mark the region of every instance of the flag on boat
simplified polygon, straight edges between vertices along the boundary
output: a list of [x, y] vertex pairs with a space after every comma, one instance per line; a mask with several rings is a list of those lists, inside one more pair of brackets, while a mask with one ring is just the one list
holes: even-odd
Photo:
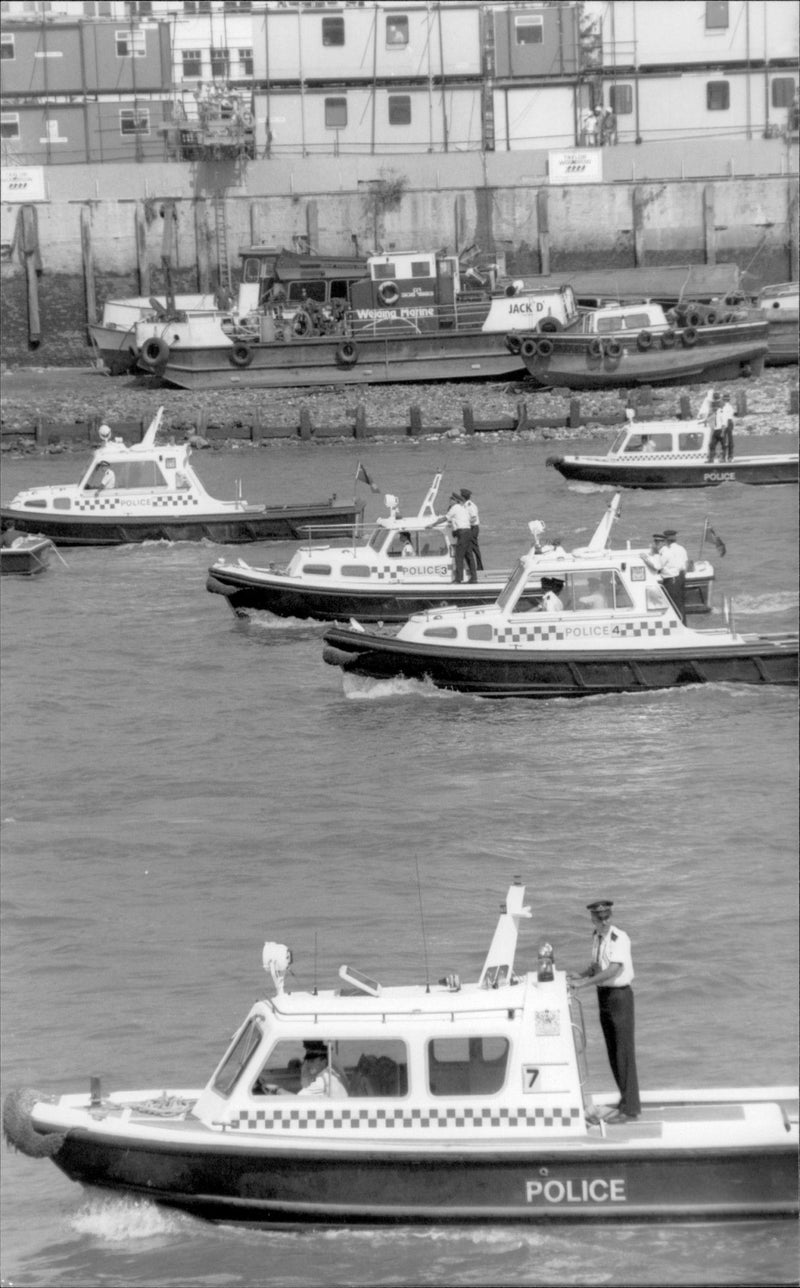
[[369, 486], [373, 492], [378, 493], [380, 490], [361, 462], [359, 461], [356, 474], [356, 482], [362, 481]]
[[703, 542], [707, 540], [714, 544], [720, 556], [723, 557], [726, 553], [727, 548], [725, 543], [718, 535], [706, 518], [705, 523]]

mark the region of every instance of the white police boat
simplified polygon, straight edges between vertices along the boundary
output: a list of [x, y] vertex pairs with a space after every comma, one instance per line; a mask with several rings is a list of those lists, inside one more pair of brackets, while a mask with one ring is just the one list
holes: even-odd
[[113, 438], [109, 426], [100, 426], [101, 442], [78, 484], [37, 487], [20, 492], [0, 512], [1, 527], [44, 536], [61, 546], [104, 546], [151, 540], [194, 541], [204, 538], [221, 543], [300, 539], [321, 528], [348, 531], [363, 517], [363, 503], [327, 501], [267, 506], [242, 499], [220, 500], [209, 495], [190, 462], [190, 444], [157, 443], [164, 407], [157, 412], [140, 442], [127, 446], [121, 437]]
[[[495, 602], [508, 578], [508, 571], [479, 571], [477, 582], [454, 583], [455, 556], [441, 517], [435, 513], [435, 502], [443, 473], [437, 472], [416, 516], [401, 516], [399, 498], [387, 493], [385, 501], [390, 513], [376, 521], [373, 531], [361, 540], [335, 546], [317, 541], [301, 545], [284, 568], [273, 563], [257, 568], [240, 559], [219, 558], [209, 569], [206, 585], [209, 592], [224, 596], [237, 618], [247, 620], [266, 612], [279, 616], [345, 622], [354, 617], [367, 622], [403, 622], [414, 613], [447, 605], [470, 606]], [[687, 576], [687, 610], [692, 613], [710, 613], [714, 568], [708, 561], [698, 557]], [[609, 543], [612, 523], [618, 512], [618, 497], [603, 517], [589, 545], [600, 550]], [[533, 520], [540, 542], [544, 541], [545, 523]]]
[[616, 1097], [589, 1097], [582, 1010], [548, 944], [541, 944], [534, 970], [515, 967], [518, 932], [531, 913], [518, 880], [510, 886], [478, 980], [464, 983], [452, 972], [408, 986], [389, 986], [348, 965], [340, 967], [338, 988], [288, 992], [284, 980], [293, 957], [285, 945], [266, 943], [262, 959], [275, 984], [274, 995], [254, 1003], [204, 1088], [103, 1092], [96, 1077], [87, 1092], [53, 1096], [30, 1091], [11, 1092], [4, 1105], [4, 1130], [11, 1145], [34, 1157], [47, 1156], [76, 1182], [154, 1200], [212, 1220], [282, 1223], [499, 1222], [669, 1220], [789, 1216], [797, 1211], [797, 1088], [644, 1091], [639, 1119], [606, 1123]]

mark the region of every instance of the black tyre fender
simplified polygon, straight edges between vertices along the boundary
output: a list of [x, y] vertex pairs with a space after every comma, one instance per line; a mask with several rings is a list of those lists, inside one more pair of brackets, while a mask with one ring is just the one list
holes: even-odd
[[702, 324], [702, 314], [696, 309], [690, 309], [685, 316], [685, 323], [688, 328], [696, 328]]
[[145, 366], [154, 371], [166, 365], [170, 355], [170, 349], [166, 342], [161, 337], [150, 337], [143, 345], [140, 352], [140, 360]]
[[551, 356], [554, 349], [554, 345], [552, 340], [546, 337], [537, 340], [537, 352], [539, 357], [546, 358]]
[[563, 330], [563, 325], [558, 318], [548, 317], [543, 319], [538, 323], [537, 330], [541, 333], [548, 333], [552, 334]]
[[603, 342], [599, 337], [595, 336], [590, 340], [587, 351], [589, 359], [598, 360], [603, 357], [604, 351]]
[[653, 341], [653, 334], [647, 330], [642, 330], [637, 337], [637, 346], [640, 351], [647, 351], [652, 347]]
[[686, 347], [692, 347], [697, 343], [698, 337], [696, 326], [688, 325], [681, 333], [682, 344]]
[[357, 343], [350, 339], [345, 339], [338, 346], [335, 353], [335, 362], [341, 367], [346, 369], [354, 366], [358, 360], [359, 354]]
[[505, 344], [508, 351], [514, 355], [519, 354], [521, 350], [521, 342], [519, 336], [513, 333], [511, 333], [505, 336]]
[[254, 355], [252, 348], [243, 342], [236, 342], [231, 350], [229, 357], [232, 365], [241, 368], [246, 368], [252, 363]]
[[615, 339], [611, 339], [606, 343], [605, 350], [606, 361], [608, 366], [614, 366], [618, 365], [621, 359], [623, 351], [621, 343]]
[[674, 347], [676, 343], [677, 335], [675, 330], [671, 328], [661, 333], [660, 339], [661, 347], [665, 349], [670, 349]]
[[532, 358], [538, 353], [538, 342], [532, 337], [528, 336], [521, 341], [520, 351], [523, 358]]

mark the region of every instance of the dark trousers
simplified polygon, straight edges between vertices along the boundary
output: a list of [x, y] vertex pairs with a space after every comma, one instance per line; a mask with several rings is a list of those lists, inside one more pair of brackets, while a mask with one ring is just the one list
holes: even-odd
[[734, 452], [733, 443], [733, 426], [730, 421], [723, 431], [723, 459], [727, 461], [732, 461]]
[[475, 565], [471, 547], [472, 539], [471, 528], [457, 529], [454, 534], [455, 540], [455, 549], [454, 556], [455, 564], [453, 581], [458, 583], [462, 583], [465, 564], [466, 563], [470, 579], [475, 579]]
[[675, 577], [666, 577], [662, 578], [662, 584], [668, 596], [680, 618], [684, 623], [686, 619], [685, 600], [685, 573], [681, 573]]
[[476, 570], [483, 570], [483, 564], [479, 544], [479, 525], [472, 525], [470, 530], [471, 536], [471, 543], [470, 547], [474, 562], [474, 569], [472, 575], [474, 579]]
[[718, 428], [713, 431], [709, 445], [708, 461], [714, 461], [716, 456], [718, 446], [720, 450], [720, 457], [724, 462], [726, 453], [725, 438], [725, 432], [723, 428]]
[[634, 1041], [634, 995], [630, 986], [613, 988], [598, 987], [599, 1018], [605, 1041], [611, 1070], [620, 1092], [619, 1111], [629, 1115], [638, 1115], [641, 1111]]

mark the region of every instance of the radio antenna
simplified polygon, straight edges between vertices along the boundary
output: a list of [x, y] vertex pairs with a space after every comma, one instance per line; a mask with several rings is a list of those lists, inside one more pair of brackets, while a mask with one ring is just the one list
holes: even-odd
[[318, 996], [317, 978], [317, 932], [315, 929], [314, 934], [314, 952], [313, 959], [314, 963], [313, 968], [313, 983], [312, 996]]
[[426, 993], [430, 993], [429, 975], [427, 947], [421, 886], [418, 857], [415, 853], [415, 862], [419, 903], [421, 927], [426, 986]]

